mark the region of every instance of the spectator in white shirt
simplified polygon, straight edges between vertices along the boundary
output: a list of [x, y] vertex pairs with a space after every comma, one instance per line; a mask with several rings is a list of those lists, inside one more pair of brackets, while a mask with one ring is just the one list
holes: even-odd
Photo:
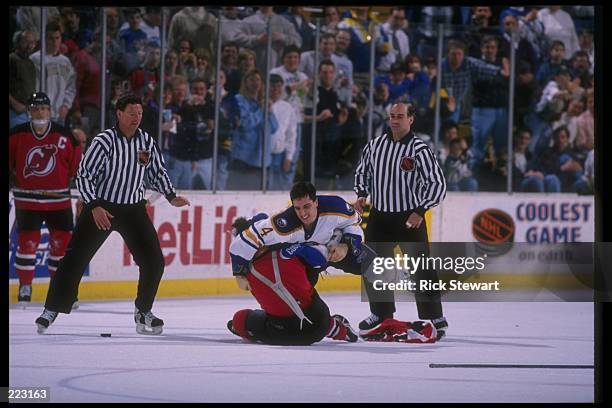
[[538, 11], [538, 18], [543, 24], [545, 29], [544, 33], [551, 41], [558, 40], [563, 42], [565, 46], [566, 55], [573, 55], [579, 48], [578, 39], [574, 23], [570, 15], [566, 12], [561, 10], [561, 6], [551, 6]]

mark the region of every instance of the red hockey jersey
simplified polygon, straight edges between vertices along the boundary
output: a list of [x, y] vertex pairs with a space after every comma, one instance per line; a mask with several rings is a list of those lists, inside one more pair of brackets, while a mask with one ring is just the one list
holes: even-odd
[[[70, 178], [75, 177], [82, 154], [80, 145], [68, 129], [54, 123], [49, 127], [46, 133], [40, 136], [36, 134], [29, 123], [25, 123], [14, 128], [9, 137], [9, 172], [15, 172], [15, 188], [13, 192], [16, 209], [52, 211], [71, 207], [71, 201], [69, 197], [53, 197], [54, 194], [69, 194]], [[37, 190], [42, 193], [37, 194], [24, 192], [26, 190]]]
[[[274, 268], [274, 263], [277, 262], [278, 269], [280, 273], [282, 284], [293, 298], [296, 300], [300, 308], [304, 310], [310, 306], [314, 293], [314, 289], [310, 283], [306, 274], [306, 269], [303, 263], [296, 257], [288, 259], [284, 259], [280, 256], [272, 256], [272, 250], [253, 262], [253, 266], [257, 271], [271, 282], [276, 283]], [[256, 298], [261, 307], [268, 315], [278, 317], [288, 317], [296, 315], [289, 304], [285, 301], [271, 288], [251, 273], [247, 273], [247, 277], [251, 290], [252, 295]]]

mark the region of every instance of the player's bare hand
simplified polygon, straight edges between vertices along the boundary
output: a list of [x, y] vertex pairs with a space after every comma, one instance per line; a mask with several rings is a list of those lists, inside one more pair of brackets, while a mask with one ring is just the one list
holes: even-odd
[[335, 245], [330, 245], [328, 248], [329, 251], [328, 256], [328, 261], [331, 262], [339, 262], [344, 259], [347, 253], [348, 249], [348, 245], [343, 243]]
[[114, 217], [112, 214], [102, 207], [95, 207], [92, 211], [92, 215], [95, 223], [99, 230], [109, 230], [111, 227], [111, 221]]
[[422, 218], [418, 213], [414, 212], [412, 212], [408, 218], [406, 222], [406, 227], [410, 229], [411, 228], [419, 228], [423, 220], [423, 216]]
[[245, 276], [235, 276], [236, 282], [239, 288], [245, 291], [250, 291], [250, 286], [248, 280]]
[[364, 208], [367, 198], [365, 197], [359, 197], [355, 203], [353, 204], [354, 208], [360, 215], [363, 214]]
[[177, 207], [189, 206], [190, 204], [189, 200], [186, 199], [186, 198], [179, 196], [178, 196], [174, 198], [170, 203], [172, 206]]

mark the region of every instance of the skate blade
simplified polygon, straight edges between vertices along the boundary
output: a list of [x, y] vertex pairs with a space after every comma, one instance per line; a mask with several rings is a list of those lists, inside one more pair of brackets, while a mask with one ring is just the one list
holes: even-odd
[[48, 328], [42, 325], [37, 323], [37, 333], [40, 335], [44, 334]]
[[154, 327], [149, 330], [146, 326], [146, 325], [138, 323], [136, 326], [136, 331], [138, 334], [147, 335], [158, 335], [162, 334], [163, 330], [163, 326]]

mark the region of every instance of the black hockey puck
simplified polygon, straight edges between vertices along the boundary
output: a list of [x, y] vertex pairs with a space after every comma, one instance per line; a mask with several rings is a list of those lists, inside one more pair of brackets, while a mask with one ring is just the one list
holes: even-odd
[[111, 333], [100, 333], [100, 336], [103, 337], [111, 337]]

